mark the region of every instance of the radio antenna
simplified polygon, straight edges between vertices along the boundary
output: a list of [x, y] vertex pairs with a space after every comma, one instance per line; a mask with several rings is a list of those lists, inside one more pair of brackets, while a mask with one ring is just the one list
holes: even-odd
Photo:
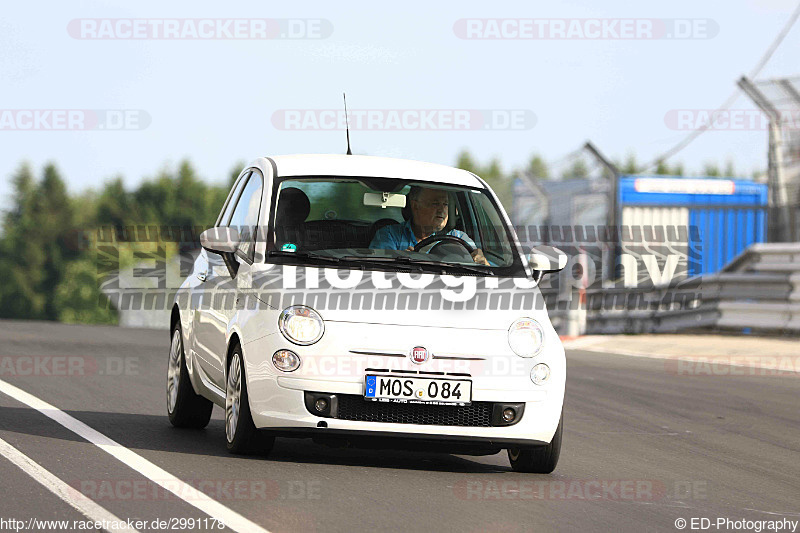
[[347, 150], [346, 155], [352, 155], [351, 146], [350, 148], [349, 127], [349, 123], [347, 113], [346, 99], [346, 95], [347, 94], [343, 93], [344, 103], [345, 114], [346, 128], [347, 146]]

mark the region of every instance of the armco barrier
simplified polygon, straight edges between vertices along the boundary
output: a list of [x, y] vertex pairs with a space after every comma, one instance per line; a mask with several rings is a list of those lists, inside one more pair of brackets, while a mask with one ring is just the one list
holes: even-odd
[[661, 333], [694, 330], [733, 330], [795, 335], [800, 334], [800, 243], [784, 244], [755, 244], [738, 256], [718, 274], [700, 277], [685, 281], [678, 286], [621, 293], [619, 289], [600, 289], [587, 291], [586, 334]]
[[751, 328], [759, 330], [769, 330], [779, 332], [788, 330], [793, 328], [797, 330], [800, 323], [800, 304], [778, 303], [724, 301], [719, 303], [720, 316], [717, 323], [718, 328]]

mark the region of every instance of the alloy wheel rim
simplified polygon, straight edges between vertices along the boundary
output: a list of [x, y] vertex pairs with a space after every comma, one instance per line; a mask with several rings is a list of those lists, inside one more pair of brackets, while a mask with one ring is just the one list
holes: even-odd
[[228, 376], [226, 394], [226, 434], [228, 442], [233, 442], [237, 427], [240, 412], [241, 396], [241, 370], [239, 358], [236, 353], [231, 362]]
[[170, 350], [167, 381], [167, 397], [168, 409], [171, 414], [174, 410], [177, 402], [178, 391], [180, 379], [182, 350], [180, 335], [179, 330], [174, 332]]

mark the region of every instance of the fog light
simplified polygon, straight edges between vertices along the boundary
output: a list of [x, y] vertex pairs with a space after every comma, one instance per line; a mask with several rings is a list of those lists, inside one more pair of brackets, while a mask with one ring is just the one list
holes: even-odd
[[549, 366], [543, 363], [541, 363], [534, 366], [531, 371], [530, 376], [534, 384], [538, 385], [542, 385], [549, 379], [550, 375], [550, 370]]
[[272, 357], [273, 365], [279, 370], [285, 372], [291, 372], [299, 368], [301, 361], [299, 356], [295, 353], [289, 350], [277, 350]]
[[316, 410], [316, 411], [321, 413], [325, 412], [328, 408], [328, 400], [324, 398], [319, 398], [315, 401], [314, 406]]
[[509, 423], [514, 421], [516, 417], [516, 412], [514, 409], [510, 408], [506, 408], [503, 412], [503, 421]]

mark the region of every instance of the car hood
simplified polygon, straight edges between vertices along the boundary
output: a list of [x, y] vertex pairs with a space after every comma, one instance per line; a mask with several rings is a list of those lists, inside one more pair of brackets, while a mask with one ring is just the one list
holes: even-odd
[[326, 309], [319, 311], [324, 321], [370, 324], [447, 328], [477, 330], [481, 329], [490, 330], [507, 330], [515, 319], [524, 316], [535, 318], [541, 321], [542, 317], [538, 315], [534, 317], [531, 312], [515, 311], [481, 310], [466, 310], [460, 309], [444, 310], [337, 310]]
[[[335, 278], [324, 269], [299, 268], [287, 278], [286, 272], [273, 269], [267, 276], [261, 275], [253, 284], [259, 299], [278, 311], [292, 305], [304, 305], [315, 309], [325, 321], [370, 324], [467, 329], [507, 330], [513, 321], [521, 317], [534, 318], [544, 324], [550, 324], [540, 289], [528, 280], [516, 280], [512, 278], [490, 278], [470, 276], [444, 276], [429, 274], [424, 280], [418, 275], [413, 278], [396, 273], [382, 272], [374, 279], [372, 271], [338, 270]], [[351, 279], [340, 283], [340, 279]]]

